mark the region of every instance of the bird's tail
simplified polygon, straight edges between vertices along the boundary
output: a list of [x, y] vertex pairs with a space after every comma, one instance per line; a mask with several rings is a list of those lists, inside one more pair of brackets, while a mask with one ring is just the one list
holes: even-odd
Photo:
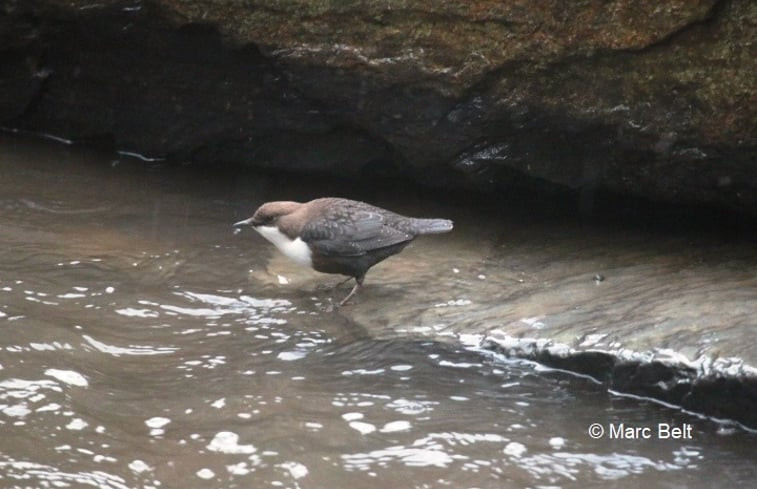
[[448, 232], [453, 229], [453, 223], [451, 220], [443, 219], [414, 219], [413, 226], [418, 234], [438, 234]]

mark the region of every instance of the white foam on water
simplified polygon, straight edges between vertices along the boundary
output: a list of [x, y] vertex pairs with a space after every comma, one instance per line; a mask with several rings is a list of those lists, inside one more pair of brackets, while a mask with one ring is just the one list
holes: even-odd
[[288, 471], [291, 477], [295, 479], [300, 479], [304, 477], [309, 473], [308, 468], [304, 465], [297, 462], [289, 461], [278, 465]]
[[128, 466], [131, 470], [137, 474], [153, 470], [150, 466], [142, 460], [137, 459], [128, 464]]
[[505, 447], [502, 452], [517, 458], [522, 456], [528, 449], [522, 444], [518, 442], [509, 442]]
[[228, 472], [233, 475], [248, 475], [251, 471], [246, 462], [239, 462], [239, 463], [226, 466]]
[[81, 430], [88, 426], [87, 422], [79, 418], [75, 418], [72, 420], [66, 426], [66, 428], [70, 430], [74, 430], [76, 431]]
[[349, 426], [364, 435], [372, 433], [376, 431], [376, 426], [372, 424], [364, 422], [358, 421], [349, 421]]
[[280, 352], [277, 356], [278, 359], [284, 361], [293, 361], [298, 360], [304, 358], [308, 353], [304, 351], [286, 351], [284, 352]]
[[412, 426], [410, 422], [403, 420], [397, 420], [399, 421], [394, 421], [386, 423], [380, 432], [385, 433], [404, 431], [410, 430]]
[[78, 386], [83, 387], [87, 387], [88, 383], [87, 379], [82, 375], [72, 370], [51, 369], [47, 369], [44, 374], [53, 377], [60, 381], [70, 385]]
[[353, 421], [363, 419], [364, 415], [363, 413], [355, 412], [350, 412], [342, 414], [342, 418], [346, 421]]
[[12, 417], [23, 418], [32, 411], [27, 407], [25, 403], [22, 404], [19, 404], [3, 408], [1, 412], [7, 416]]
[[56, 411], [60, 410], [61, 407], [62, 406], [56, 403], [51, 403], [40, 407], [35, 410], [37, 412]]
[[162, 417], [153, 417], [145, 421], [145, 424], [149, 427], [154, 429], [158, 429], [164, 427], [172, 421], [168, 418]]
[[153, 318], [159, 317], [159, 312], [148, 309], [142, 308], [136, 308], [128, 307], [115, 310], [115, 313], [128, 317]]
[[252, 454], [258, 450], [251, 444], [239, 444], [239, 435], [236, 433], [228, 431], [221, 431], [216, 434], [206, 448], [211, 451], [230, 454]]
[[552, 448], [556, 449], [560, 449], [561, 448], [565, 445], [565, 439], [561, 437], [553, 437], [549, 439], [549, 444]]

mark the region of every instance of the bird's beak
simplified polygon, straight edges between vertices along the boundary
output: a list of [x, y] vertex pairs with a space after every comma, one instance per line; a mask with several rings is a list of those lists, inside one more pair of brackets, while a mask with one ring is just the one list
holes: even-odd
[[252, 224], [252, 218], [248, 218], [248, 219], [237, 222], [233, 224], [233, 227], [238, 227], [247, 226]]

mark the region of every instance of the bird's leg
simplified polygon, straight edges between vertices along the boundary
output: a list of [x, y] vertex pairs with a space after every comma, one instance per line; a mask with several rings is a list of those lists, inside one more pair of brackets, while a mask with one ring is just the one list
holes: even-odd
[[336, 289], [348, 281], [353, 279], [354, 278], [350, 276], [345, 279], [344, 280], [339, 282], [332, 286], [325, 284], [321, 283], [316, 286], [316, 289], [321, 290], [327, 290], [325, 289], [334, 290]]
[[348, 277], [344, 280], [339, 282], [333, 287], [334, 289], [338, 287], [339, 287], [353, 278], [354, 277], [350, 277], [352, 276]]
[[355, 277], [356, 284], [355, 285], [350, 292], [337, 306], [341, 307], [346, 304], [349, 299], [360, 289], [363, 283], [364, 277], [364, 275], [359, 277]]

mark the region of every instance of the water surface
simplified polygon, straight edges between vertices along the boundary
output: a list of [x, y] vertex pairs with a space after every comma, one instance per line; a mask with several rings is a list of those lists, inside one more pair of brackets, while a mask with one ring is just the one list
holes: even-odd
[[[349, 289], [330, 289], [339, 279], [297, 270], [251, 233], [234, 234], [230, 226], [265, 200], [333, 194], [337, 188], [278, 177], [223, 174], [126, 159], [109, 154], [6, 137], [0, 139], [0, 329], [0, 487], [288, 487], [292, 488], [479, 487], [752, 487], [757, 477], [755, 434], [643, 400], [611, 394], [596, 382], [526, 362], [509, 360], [477, 347], [476, 335], [509, 325], [576, 336], [571, 327], [593, 331], [600, 322], [643, 330], [644, 318], [656, 317], [660, 336], [618, 334], [616, 341], [668, 341], [667, 325], [695, 314], [702, 322], [723, 321], [726, 326], [702, 340], [735, 356], [753, 353], [737, 327], [755, 316], [754, 280], [743, 267], [754, 258], [749, 248], [700, 239], [678, 254], [685, 239], [641, 236], [546, 220], [539, 223], [488, 208], [488, 220], [478, 220], [478, 211], [377, 192], [363, 197], [404, 212], [453, 217], [459, 232], [422, 240], [372, 271], [354, 304], [341, 310], [332, 307]], [[608, 431], [619, 426], [656, 429], [660, 423], [691, 430], [687, 439], [609, 439]], [[658, 281], [671, 274], [692, 278], [684, 290]], [[587, 431], [597, 422], [608, 432], [596, 440]], [[714, 296], [731, 300], [718, 310], [705, 300]], [[702, 279], [702, 273], [715, 274], [722, 282]]]

